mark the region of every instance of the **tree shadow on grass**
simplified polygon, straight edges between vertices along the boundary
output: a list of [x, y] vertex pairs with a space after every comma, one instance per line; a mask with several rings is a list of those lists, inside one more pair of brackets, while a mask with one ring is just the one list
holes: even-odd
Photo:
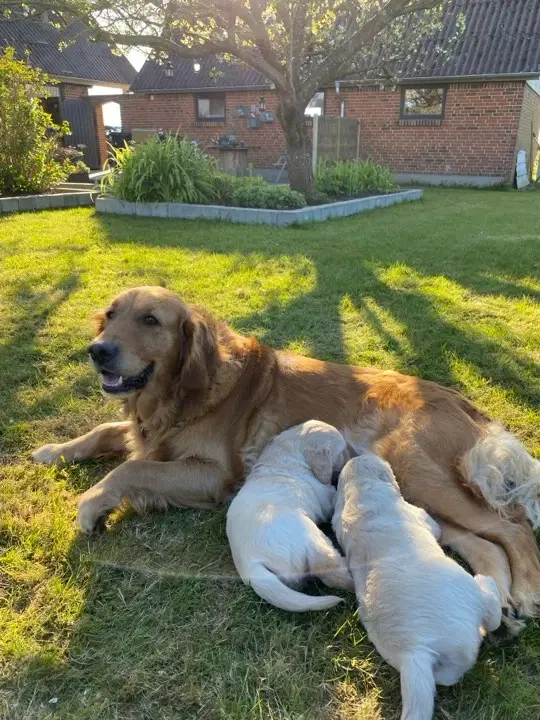
[[[2, 455], [16, 440], [16, 421], [20, 415], [19, 393], [22, 387], [35, 385], [41, 378], [43, 355], [43, 349], [38, 339], [49, 320], [80, 286], [79, 274], [73, 271], [58, 278], [46, 293], [36, 289], [39, 285], [39, 277], [33, 277], [31, 281], [22, 281], [11, 286], [5, 300], [13, 316], [14, 330], [0, 347], [0, 366], [2, 370], [2, 381], [0, 413], [0, 451]], [[34, 408], [39, 412], [41, 408]]]
[[[256, 331], [261, 340], [277, 348], [302, 341], [319, 358], [343, 363], [352, 361], [344, 338], [342, 303], [346, 297], [385, 348], [393, 354], [398, 369], [448, 385], [457, 383], [453, 357], [471, 365], [483, 379], [510, 392], [516, 400], [535, 410], [540, 400], [540, 386], [536, 381], [540, 367], [517, 350], [476, 330], [458, 317], [462, 301], [464, 313], [468, 293], [490, 299], [498, 296], [510, 300], [540, 300], [540, 293], [529, 280], [540, 264], [536, 257], [537, 238], [529, 236], [515, 238], [472, 236], [469, 243], [458, 247], [453, 244], [419, 237], [416, 246], [400, 236], [389, 238], [372, 233], [358, 239], [343, 241], [343, 235], [361, 231], [362, 219], [284, 230], [265, 227], [256, 231], [240, 226], [231, 231], [230, 226], [198, 222], [179, 225], [173, 221], [160, 222], [157, 234], [155, 221], [149, 224], [148, 233], [141, 226], [138, 231], [142, 243], [170, 249], [179, 243], [183, 249], [258, 257], [261, 264], [268, 258], [286, 255], [308, 257], [314, 266], [316, 285], [312, 291], [285, 302], [271, 302], [263, 309], [231, 320], [242, 333]], [[417, 282], [389, 283], [382, 279], [385, 270], [398, 264], [418, 281], [445, 277], [465, 296], [446, 308]], [[109, 217], [101, 221], [112, 242], [133, 241], [135, 236], [132, 218], [117, 220]], [[388, 329], [387, 324], [372, 310], [370, 299], [401, 327], [405, 342], [401, 343]]]

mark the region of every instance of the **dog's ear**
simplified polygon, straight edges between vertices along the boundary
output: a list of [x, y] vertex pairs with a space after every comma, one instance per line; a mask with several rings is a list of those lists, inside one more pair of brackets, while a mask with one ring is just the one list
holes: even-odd
[[324, 484], [331, 484], [333, 472], [333, 461], [332, 452], [330, 444], [313, 442], [308, 441], [304, 450], [304, 455], [311, 471], [320, 482]]
[[199, 390], [208, 388], [212, 377], [215, 373], [219, 360], [219, 354], [218, 343], [214, 326], [209, 324], [205, 317], [195, 314], [183, 322], [181, 330], [182, 336], [179, 361], [179, 385], [186, 390]]
[[105, 312], [101, 310], [95, 313], [92, 317], [92, 322], [96, 336], [102, 333], [104, 329], [105, 325]]

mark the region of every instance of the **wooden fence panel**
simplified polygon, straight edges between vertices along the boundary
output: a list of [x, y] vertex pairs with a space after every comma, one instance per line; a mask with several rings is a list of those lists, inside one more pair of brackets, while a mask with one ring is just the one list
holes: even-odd
[[313, 167], [315, 168], [319, 159], [330, 161], [354, 159], [358, 159], [359, 155], [360, 131], [360, 121], [356, 118], [346, 118], [321, 115], [314, 117], [313, 144]]

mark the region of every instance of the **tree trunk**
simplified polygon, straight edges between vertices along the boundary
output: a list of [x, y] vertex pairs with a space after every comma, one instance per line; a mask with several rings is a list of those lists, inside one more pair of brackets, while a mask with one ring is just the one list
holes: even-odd
[[291, 188], [305, 194], [314, 192], [315, 184], [312, 169], [312, 144], [304, 118], [305, 104], [297, 101], [293, 98], [287, 96], [282, 98], [277, 113], [281, 125], [285, 135], [288, 173]]

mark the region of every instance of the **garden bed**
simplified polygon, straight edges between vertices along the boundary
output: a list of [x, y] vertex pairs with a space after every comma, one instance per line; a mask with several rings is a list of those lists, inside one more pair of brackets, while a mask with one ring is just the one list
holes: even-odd
[[128, 202], [107, 196], [96, 198], [96, 212], [181, 219], [197, 219], [224, 220], [237, 223], [264, 224], [283, 226], [299, 223], [314, 222], [321, 222], [331, 218], [348, 216], [402, 202], [420, 199], [423, 195], [423, 189], [411, 189], [380, 195], [375, 195], [291, 210], [277, 210], [234, 207], [219, 205], [204, 205], [180, 203], [144, 203]]
[[42, 210], [48, 209], [65, 208], [94, 205], [95, 191], [67, 190], [59, 190], [41, 194], [25, 195], [21, 195], [6, 197], [0, 197], [0, 214], [5, 213]]

